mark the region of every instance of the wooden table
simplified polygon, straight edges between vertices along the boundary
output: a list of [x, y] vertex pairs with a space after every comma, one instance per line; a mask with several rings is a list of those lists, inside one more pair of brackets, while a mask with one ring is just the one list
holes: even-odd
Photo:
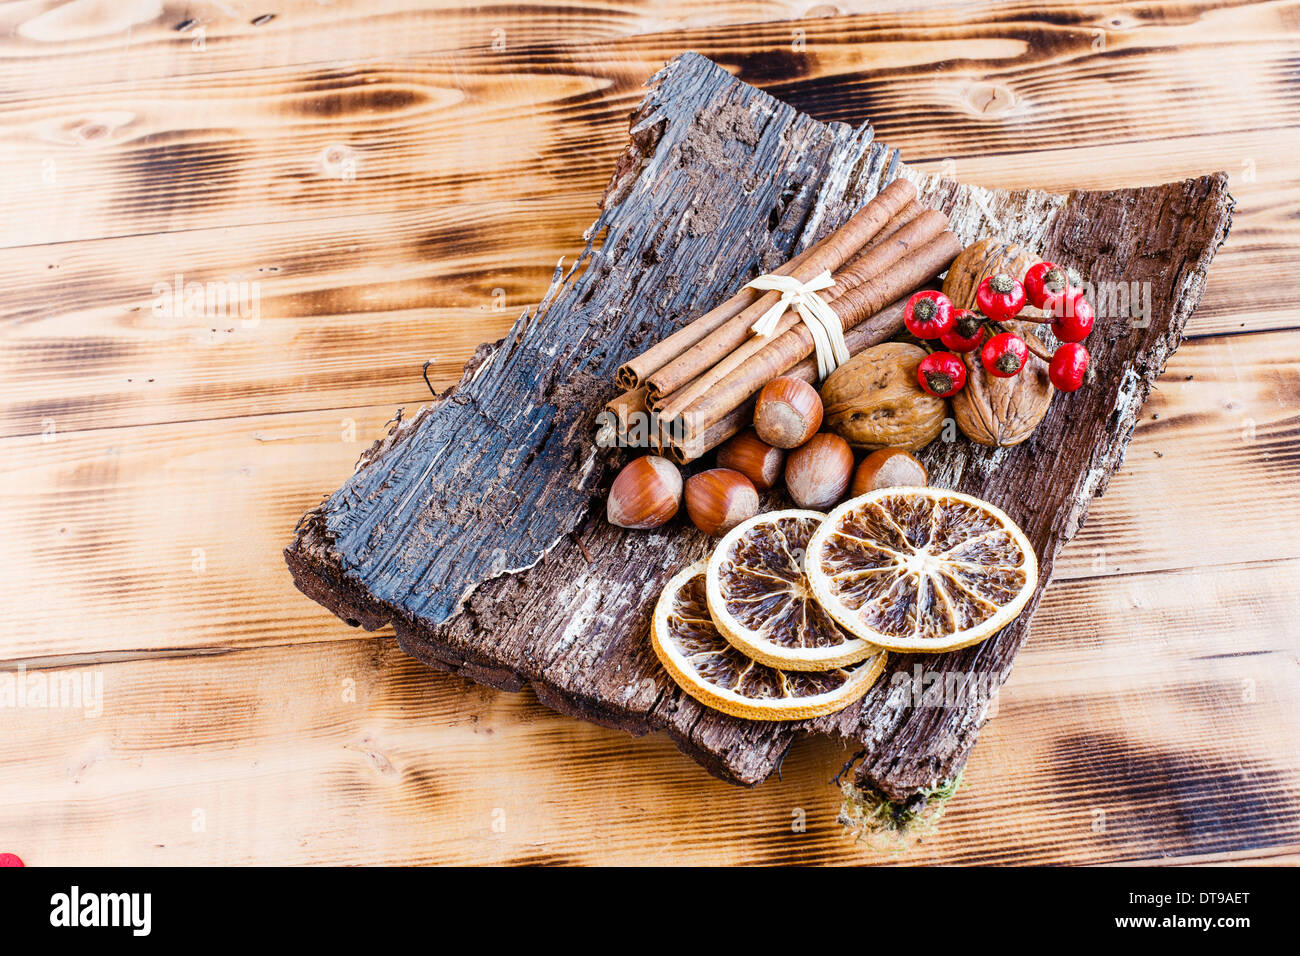
[[[0, 847], [34, 864], [213, 863], [1300, 862], [1300, 333], [1300, 205], [1299, 2], [1159, 5], [1029, 3], [932, 9], [918, 2], [567, 3], [480, 9], [429, 0], [193, 2], [184, 21], [154, 2], [39, 1], [6, 8], [0, 50], [0, 239], [3, 564], [0, 699]], [[411, 412], [429, 396], [419, 370], [448, 385], [478, 342], [496, 338], [543, 293], [558, 259], [578, 253], [646, 77], [680, 50], [694, 49], [820, 118], [870, 122], [911, 162], [986, 186], [1105, 189], [1227, 169], [1239, 209], [1188, 338], [1160, 382], [1120, 473], [1064, 554], [1026, 646], [939, 830], [888, 854], [844, 838], [830, 778], [848, 755], [829, 743], [797, 745], [778, 780], [748, 792], [713, 780], [660, 737], [635, 739], [553, 714], [533, 700], [431, 672], [399, 653], [390, 634], [352, 631], [294, 590], [280, 554], [298, 516], [338, 485], [399, 405]], [[216, 294], [244, 282], [243, 311]]]

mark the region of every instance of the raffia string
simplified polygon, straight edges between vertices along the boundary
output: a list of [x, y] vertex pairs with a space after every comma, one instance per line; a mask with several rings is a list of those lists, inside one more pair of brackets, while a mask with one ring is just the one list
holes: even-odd
[[781, 298], [750, 327], [758, 336], [769, 337], [777, 330], [779, 319], [792, 307], [810, 330], [814, 341], [819, 379], [823, 379], [851, 357], [844, 340], [842, 322], [826, 301], [816, 293], [834, 286], [835, 282], [829, 269], [806, 282], [801, 282], [792, 276], [767, 273], [751, 281], [747, 286], [764, 291], [773, 290], [781, 293]]

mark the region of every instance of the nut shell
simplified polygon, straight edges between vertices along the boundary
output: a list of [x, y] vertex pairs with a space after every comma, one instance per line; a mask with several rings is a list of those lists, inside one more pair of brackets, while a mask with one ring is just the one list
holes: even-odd
[[[952, 398], [953, 414], [959, 428], [972, 442], [992, 446], [1012, 446], [1027, 440], [1045, 415], [1055, 392], [1048, 373], [1048, 363], [1030, 353], [1025, 369], [1013, 377], [1001, 378], [989, 374], [980, 361], [978, 352], [962, 355], [968, 373], [966, 387]], [[951, 264], [942, 289], [958, 308], [973, 308], [977, 288], [984, 278], [1002, 272], [1022, 280], [1035, 261], [1021, 246], [986, 237], [966, 248]], [[1002, 324], [1023, 338], [1038, 334], [1039, 326], [1035, 323], [1011, 320]]]
[[717, 454], [717, 465], [737, 471], [747, 476], [758, 490], [767, 490], [773, 487], [780, 478], [786, 455], [785, 451], [770, 445], [762, 440], [751, 425], [733, 437], [719, 448]]
[[954, 260], [946, 273], [942, 288], [956, 309], [976, 309], [976, 292], [984, 279], [1000, 273], [1005, 273], [1022, 282], [1029, 268], [1034, 264], [1034, 260], [1024, 248], [1018, 244], [1005, 242], [991, 237], [985, 237], [965, 248]]
[[927, 487], [928, 475], [922, 463], [906, 451], [896, 448], [887, 448], [872, 452], [855, 468], [849, 492], [854, 497], [887, 487]]
[[940, 434], [948, 409], [946, 400], [926, 393], [917, 382], [918, 366], [927, 353], [920, 347], [905, 343], [889, 342], [866, 349], [835, 370], [823, 383], [821, 394], [825, 409], [824, 425], [855, 447], [870, 450], [887, 447], [918, 450]]
[[[960, 429], [971, 441], [987, 446], [1014, 446], [1027, 440], [1045, 416], [1056, 390], [1050, 380], [1047, 362], [1030, 352], [1024, 368], [1015, 376], [1003, 378], [992, 375], [984, 368], [977, 352], [962, 356], [968, 372], [966, 387], [952, 398], [954, 416]], [[1003, 325], [1023, 338], [1036, 334], [1037, 326], [1033, 323], [1009, 321]]]
[[632, 529], [649, 529], [661, 526], [670, 520], [678, 512], [683, 492], [683, 484], [681, 474], [677, 467], [667, 459], [659, 456], [648, 455], [635, 459], [627, 464], [614, 479], [607, 501], [607, 518], [610, 523], [620, 527]]
[[715, 468], [692, 475], [685, 483], [685, 501], [687, 513], [697, 528], [707, 534], [717, 536], [723, 535], [742, 522], [756, 515], [759, 507], [758, 493], [748, 478], [740, 472], [726, 468]]
[[758, 437], [773, 447], [787, 449], [798, 447], [810, 439], [820, 429], [823, 419], [823, 402], [816, 389], [805, 381], [783, 375], [768, 382], [761, 391], [755, 405], [754, 424]]
[[854, 464], [854, 456], [849, 444], [837, 434], [821, 433], [790, 453], [786, 464], [785, 483], [791, 498], [802, 508], [821, 511], [827, 510], [843, 498], [849, 486]]

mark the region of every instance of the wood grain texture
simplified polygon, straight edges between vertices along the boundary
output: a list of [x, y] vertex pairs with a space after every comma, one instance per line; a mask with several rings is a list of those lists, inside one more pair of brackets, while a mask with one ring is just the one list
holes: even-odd
[[[348, 150], [346, 128], [373, 131], [386, 115], [311, 106], [282, 121], [287, 87], [313, 103], [346, 91], [361, 104], [369, 87], [403, 88], [378, 74], [318, 82], [303, 68], [194, 80], [183, 90], [161, 80], [152, 91], [123, 87], [0, 103], [10, 174], [0, 185], [11, 244], [140, 230], [147, 234], [15, 248], [1, 262], [0, 434], [34, 434], [49, 423], [70, 430], [405, 400], [418, 394], [417, 367], [429, 357], [435, 386], [450, 385], [477, 343], [498, 338], [524, 307], [535, 306], [560, 255], [575, 256], [644, 76], [628, 66], [615, 86], [589, 78], [615, 106], [598, 110], [560, 98], [523, 125], [510, 113], [527, 80], [503, 84], [471, 101], [484, 116], [447, 117], [473, 131], [473, 148], [416, 123], [405, 140], [374, 144], [388, 165], [399, 156], [411, 168], [394, 179]], [[773, 70], [759, 80], [824, 112], [855, 120], [871, 115], [920, 162], [918, 168], [989, 186], [1067, 191], [1175, 179], [1192, 169], [1228, 169], [1241, 210], [1189, 334], [1295, 327], [1300, 280], [1289, 265], [1300, 253], [1294, 222], [1300, 178], [1292, 157], [1300, 143], [1300, 121], [1286, 86], [1234, 84], [1175, 104], [1168, 135], [1143, 124], [1154, 76], [1177, 71], [1165, 56], [1241, 44], [1244, 57], [1258, 44], [1294, 35], [1297, 18], [1289, 4], [1273, 4], [1224, 17], [1210, 10], [1162, 8], [1141, 17], [1120, 10], [1105, 29], [1152, 42], [1131, 56], [1112, 45], [1060, 63], [1027, 58], [1019, 68], [1017, 105], [980, 116], [983, 126], [958, 139], [948, 134], [982, 62], [932, 63], [898, 17], [838, 18], [817, 25], [833, 48], [882, 50], [871, 63], [828, 60], [825, 77], [804, 58], [782, 63], [801, 77], [798, 86]], [[223, 323], [227, 315], [153, 316], [154, 288], [180, 274], [190, 281], [259, 283], [261, 324]], [[462, 166], [469, 155], [527, 163], [479, 184], [470, 197], [413, 177]], [[876, 90], [914, 82], [920, 70], [938, 107], [878, 109]], [[242, 105], [210, 131], [197, 165], [178, 144], [198, 134], [204, 96]], [[70, 119], [80, 112], [149, 117], [156, 126], [114, 138], [97, 122]], [[1256, 130], [1186, 133], [1262, 104], [1272, 125]], [[267, 115], [240, 128], [259, 130], [257, 141], [232, 153], [217, 150], [232, 121], [254, 111]], [[518, 195], [540, 170], [562, 169], [572, 185], [525, 202]], [[1015, 5], [974, 19], [1015, 31], [1031, 15]], [[1105, 111], [1080, 104], [1079, 70], [1099, 77], [1089, 94]], [[302, 137], [335, 127], [302, 166]], [[552, 138], [569, 127], [583, 129], [581, 152]], [[1071, 117], [1069, 128], [1040, 134], [1038, 117]], [[265, 43], [266, 27], [291, 20], [289, 12], [246, 35], [248, 44]], [[287, 137], [268, 166], [249, 155]], [[1024, 133], [1015, 143], [988, 148], [988, 134]], [[129, 157], [168, 143], [145, 168]], [[780, 28], [770, 24], [751, 41], [775, 43]], [[853, 93], [829, 103], [825, 91], [848, 83]], [[1150, 67], [1108, 70], [1107, 57]], [[590, 70], [594, 54], [560, 70]], [[173, 235], [148, 234], [170, 223], [184, 230]], [[353, 358], [360, 347], [368, 369], [359, 375]], [[1063, 12], [1041, 14], [1043, 32]], [[959, 26], [975, 16], [961, 11], [950, 18]], [[1071, 7], [1070, 24], [1089, 19]], [[60, 46], [43, 44], [37, 62]], [[664, 38], [629, 41], [661, 46]]]
[[[9, 710], [0, 742], [0, 834], [30, 865], [276, 863], [518, 863], [639, 864], [1080, 863], [1275, 858], [1300, 852], [1300, 741], [1291, 709], [1300, 681], [1290, 657], [1296, 636], [1225, 604], [1227, 628], [1187, 610], [1186, 599], [1208, 589], [1222, 595], [1267, 584], [1280, 597], [1300, 562], [1276, 562], [1265, 569], [1243, 568], [1080, 582], [1052, 590], [1036, 617], [1036, 628], [966, 770], [965, 784], [936, 831], [906, 849], [873, 850], [843, 837], [828, 777], [848, 755], [828, 739], [802, 741], [786, 756], [781, 777], [754, 791], [729, 787], [686, 762], [661, 735], [638, 739], [556, 715], [527, 694], [509, 694], [429, 671], [383, 638], [195, 657], [130, 661], [35, 672], [101, 681], [100, 714], [90, 718], [79, 708]], [[1157, 640], [1174, 622], [1181, 640]], [[1243, 642], [1259, 649], [1253, 656], [1235, 653]]]
[[[0, 184], [0, 203], [12, 213], [0, 233], [3, 246], [302, 219], [474, 201], [486, 194], [519, 199], [602, 188], [624, 138], [624, 119], [641, 98], [644, 79], [682, 49], [694, 49], [819, 119], [870, 120], [884, 141], [906, 142], [912, 161], [1014, 152], [1046, 143], [1065, 149], [1099, 142], [1271, 130], [1295, 138], [1297, 95], [1288, 81], [1300, 18], [1295, 1], [1260, 5], [1168, 4], [1049, 9], [1037, 17], [1025, 6], [928, 14], [905, 20], [890, 14], [808, 20], [797, 51], [787, 22], [679, 31], [585, 44], [541, 44], [504, 57], [488, 48], [390, 60], [373, 51], [362, 59], [110, 84], [52, 101], [42, 89], [0, 104], [0, 120], [12, 131], [0, 144], [0, 162], [14, 172]], [[1233, 84], [1213, 83], [1203, 67], [1211, 49], [1219, 75], [1233, 76]], [[1245, 155], [1209, 167], [1239, 169]], [[1031, 173], [1016, 186], [1042, 186]]]
[[[456, 392], [373, 452], [352, 480], [307, 518], [287, 557], [302, 590], [350, 621], [372, 628], [392, 618], [402, 647], [429, 663], [505, 688], [532, 683], [543, 701], [567, 713], [636, 733], [666, 729], [683, 750], [724, 779], [756, 784], [774, 770], [793, 732], [813, 731], [858, 741], [867, 756], [857, 773], [866, 786], [899, 801], [958, 773], [984, 717], [981, 700], [953, 708], [941, 717], [899, 704], [891, 679], [914, 661], [899, 657], [863, 701], [837, 715], [796, 725], [766, 726], [710, 713], [671, 686], [650, 658], [644, 642], [645, 621], [665, 577], [707, 550], [699, 534], [628, 535], [589, 513], [603, 473], [590, 444], [590, 416], [610, 395], [584, 379], [607, 381], [642, 339], [631, 328], [617, 333], [629, 345], [610, 359], [601, 296], [609, 293], [639, 318], [656, 311], [657, 291], [644, 304], [631, 289], [663, 287], [653, 264], [694, 260], [708, 239], [688, 240], [669, 224], [690, 219], [672, 205], [697, 156], [727, 155], [761, 140], [732, 113], [773, 117], [761, 136], [786, 145], [805, 140], [804, 121], [696, 56], [674, 59], [633, 121], [634, 146], [644, 158], [638, 183], [590, 231], [607, 230], [613, 263], [600, 256], [535, 319], [522, 319], [503, 346], [467, 372]], [[1039, 553], [1040, 587], [1023, 616], [984, 645], [944, 657], [942, 668], [1005, 678], [1060, 546], [1072, 537], [1121, 460], [1142, 402], [1180, 340], [1232, 213], [1221, 176], [1166, 187], [1106, 193], [995, 194], [926, 178], [922, 197], [951, 218], [954, 230], [970, 243], [996, 222], [999, 235], [1076, 267], [1095, 282], [1122, 278], [1151, 289], [1153, 310], [1144, 329], [1113, 319], [1092, 349], [1094, 375], [1083, 404], [1058, 401], [1031, 441], [992, 453], [963, 441], [928, 448], [925, 457], [933, 483], [990, 499], [1018, 520]], [[475, 462], [491, 436], [505, 436], [498, 473], [518, 503], [513, 507], [488, 483], [472, 509], [440, 497], [483, 468]], [[767, 219], [771, 200], [728, 195], [726, 211], [712, 210], [733, 235]], [[781, 168], [787, 157], [757, 152], [743, 165], [753, 171], [745, 191], [802, 181], [803, 173]], [[859, 146], [853, 140], [829, 143], [832, 168], [868, 169], [866, 196], [880, 187]], [[663, 128], [655, 144], [635, 140], [649, 115]], [[652, 563], [630, 565], [624, 555], [633, 547], [657, 549]], [[725, 250], [708, 250], [716, 275], [735, 272]], [[558, 343], [539, 359], [530, 358], [529, 341]], [[819, 199], [807, 212], [815, 225], [831, 219]], [[645, 335], [658, 338], [673, 324], [661, 318]], [[540, 514], [532, 500], [555, 502], [556, 515]], [[704, 306], [727, 296], [735, 280], [724, 283]], [[589, 409], [562, 419], [566, 406], [580, 402]], [[646, 279], [623, 264], [650, 263]], [[534, 461], [563, 470], [530, 474]], [[561, 544], [570, 531], [584, 546]]]
[[[0, 480], [0, 503], [22, 523], [22, 530], [0, 540], [0, 550], [16, 571], [0, 588], [0, 614], [7, 623], [2, 656], [10, 662], [41, 656], [95, 657], [317, 641], [335, 622], [299, 597], [284, 574], [279, 553], [304, 507], [319, 503], [323, 477], [348, 472], [365, 445], [361, 437], [381, 432], [395, 410], [388, 405], [283, 416], [256, 416], [191, 425], [112, 429], [8, 439]], [[86, 634], [87, 621], [98, 622], [93, 639]]]
[[[870, 12], [913, 10], [925, 6], [923, 0], [847, 0], [831, 5], [792, 0], [723, 0], [702, 4], [670, 0], [649, 5], [637, 0], [565, 1], [543, 4], [468, 4], [454, 0], [290, 0], [191, 0], [181, 13], [154, 0], [41, 0], [11, 4], [0, 16], [0, 79], [5, 89], [87, 85], [162, 77], [188, 76], [277, 65], [363, 59], [487, 47], [503, 60], [539, 44], [587, 42], [653, 31]], [[975, 6], [973, 0], [951, 6]]]
[[979, 0], [954, 0], [937, 16], [925, 0], [843, 0], [833, 4], [783, 0], [719, 0], [705, 4], [666, 0], [650, 5], [633, 0], [565, 1], [544, 4], [474, 5], [452, 0], [286, 0], [272, 4], [254, 0], [192, 0], [181, 13], [153, 0], [38, 0], [11, 4], [0, 13], [0, 82], [5, 90], [28, 91], [242, 71], [265, 67], [389, 58], [484, 48], [506, 63], [539, 46], [610, 41], [639, 34], [671, 32], [693, 38], [718, 33], [742, 37], [767, 21], [766, 31], [787, 45], [807, 36], [810, 25], [827, 34], [823, 20], [859, 15], [864, 23], [898, 22], [900, 13], [923, 30], [951, 25], [954, 10], [963, 21], [1026, 22], [1126, 32], [1144, 25], [1149, 16], [1181, 24], [1209, 5], [1161, 4], [1143, 17], [1134, 4], [1117, 9], [1051, 0], [1045, 3], [1000, 2], [992, 15]]
[[[567, 196], [520, 206], [505, 201], [315, 220], [288, 231], [280, 224], [155, 235], [14, 250], [0, 264], [7, 316], [0, 359], [0, 435], [37, 434], [52, 423], [60, 432], [389, 402], [394, 405], [430, 396], [420, 372], [425, 359], [434, 384], [454, 382], [476, 345], [503, 335], [566, 255], [571, 263], [583, 246], [580, 236], [595, 210], [585, 197]], [[175, 309], [172, 292], [196, 284], [244, 288], [226, 301], [187, 300]], [[558, 241], [551, 232], [568, 224], [570, 238]]]

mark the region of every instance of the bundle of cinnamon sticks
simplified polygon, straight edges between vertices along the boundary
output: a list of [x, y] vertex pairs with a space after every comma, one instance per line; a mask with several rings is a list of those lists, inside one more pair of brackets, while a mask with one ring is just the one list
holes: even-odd
[[[793, 309], [782, 316], [771, 336], [755, 335], [750, 327], [781, 299], [781, 293], [746, 288], [620, 367], [615, 382], [625, 391], [605, 406], [622, 439], [633, 433], [635, 422], [654, 422], [644, 437], [650, 446], [684, 464], [703, 454], [748, 425], [757, 393], [772, 379], [787, 374], [816, 384], [815, 336]], [[851, 355], [894, 336], [902, 327], [903, 306], [909, 294], [944, 271], [962, 248], [943, 213], [923, 207], [911, 182], [897, 178], [836, 230], [774, 271], [805, 283], [829, 269], [835, 284], [820, 294], [843, 326], [845, 343]]]

